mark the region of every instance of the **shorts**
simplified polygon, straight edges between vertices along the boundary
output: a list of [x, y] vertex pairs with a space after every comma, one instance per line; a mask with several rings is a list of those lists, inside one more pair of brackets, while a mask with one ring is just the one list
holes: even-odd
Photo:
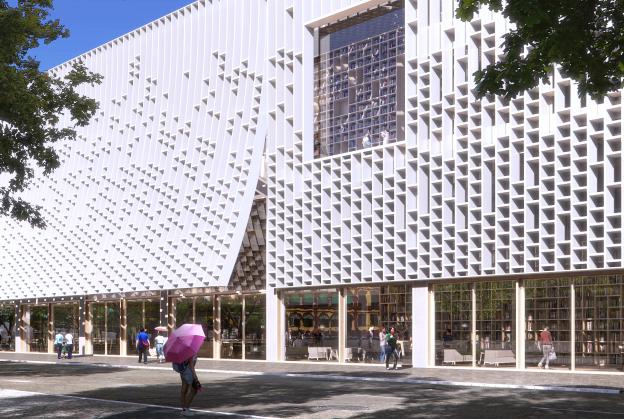
[[190, 385], [193, 383], [194, 379], [193, 374], [191, 368], [188, 368], [188, 367], [181, 373], [180, 374], [182, 381]]

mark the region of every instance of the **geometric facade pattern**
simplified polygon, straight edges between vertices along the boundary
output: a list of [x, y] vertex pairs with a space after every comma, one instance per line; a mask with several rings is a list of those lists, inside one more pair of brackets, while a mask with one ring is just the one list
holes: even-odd
[[[621, 92], [615, 92], [598, 102], [578, 97], [576, 85], [555, 70], [547, 83], [508, 101], [498, 97], [479, 99], [474, 95], [473, 72], [493, 62], [501, 53], [502, 36], [509, 24], [500, 16], [484, 10], [469, 24], [454, 19], [455, 2], [405, 0], [405, 142], [315, 160], [308, 158], [306, 138], [312, 138], [311, 128], [297, 111], [298, 97], [289, 95], [288, 80], [297, 80], [298, 58], [312, 52], [306, 39], [296, 44], [287, 35], [276, 56], [277, 86], [285, 85], [282, 104], [275, 112], [276, 136], [267, 149], [270, 200], [267, 223], [267, 277], [270, 285], [280, 287], [455, 278], [622, 268], [622, 113]], [[332, 22], [332, 17], [318, 18], [308, 5], [297, 3], [291, 11], [295, 20], [319, 28]], [[343, 10], [337, 9], [333, 22], [344, 17]], [[367, 2], [362, 11], [376, 2]]]
[[237, 290], [252, 291], [264, 290], [266, 287], [266, 264], [265, 260], [266, 250], [265, 232], [266, 220], [266, 204], [264, 198], [254, 200], [249, 219], [238, 257], [229, 283], [230, 287]]
[[[256, 33], [267, 32], [264, 2], [256, 4], [251, 14], [243, 2], [201, 1], [183, 8], [78, 57], [89, 69], [104, 75], [103, 84], [82, 91], [99, 101], [100, 109], [88, 127], [78, 129], [78, 140], [60, 145], [61, 168], [33, 187], [26, 197], [43, 205], [48, 226], [45, 230], [36, 230], [3, 217], [0, 221], [0, 277], [1, 299], [104, 293], [227, 285], [245, 232], [260, 172], [265, 133], [258, 122], [265, 85], [262, 75], [265, 55], [263, 45], [256, 43]], [[67, 63], [50, 71], [61, 76], [70, 69]], [[249, 30], [232, 30], [243, 25]]]

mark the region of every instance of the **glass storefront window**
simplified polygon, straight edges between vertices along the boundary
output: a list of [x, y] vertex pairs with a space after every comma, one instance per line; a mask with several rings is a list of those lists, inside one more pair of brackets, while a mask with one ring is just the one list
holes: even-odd
[[221, 358], [226, 359], [242, 359], [242, 300], [240, 296], [236, 295], [220, 295], [221, 309]]
[[90, 306], [91, 325], [90, 340], [93, 354], [104, 355], [106, 354], [106, 303], [91, 303]]
[[6, 306], [0, 306], [0, 351], [15, 351], [15, 310], [13, 306], [8, 305]]
[[412, 347], [411, 330], [412, 324], [411, 317], [412, 313], [411, 290], [411, 285], [407, 284], [399, 285], [387, 285], [379, 287], [381, 291], [380, 298], [380, 322], [388, 331], [391, 327], [395, 327], [398, 337], [399, 344], [401, 348], [400, 353], [402, 363], [411, 363], [411, 355]]
[[177, 298], [175, 302], [175, 326], [176, 328], [184, 324], [189, 323], [194, 323], [194, 316], [193, 312], [194, 300], [193, 298]]
[[[477, 361], [479, 365], [488, 366], [498, 366], [515, 367], [515, 340], [515, 281], [505, 281], [503, 282], [481, 282], [475, 284], [476, 304], [476, 325]], [[488, 350], [497, 351], [488, 353]]]
[[245, 295], [245, 359], [266, 359], [265, 324], [265, 295]]
[[338, 360], [338, 291], [333, 290], [292, 291], [285, 292], [283, 297], [285, 308], [286, 324], [286, 360]]
[[137, 353], [136, 342], [136, 337], [143, 325], [143, 301], [127, 301], [126, 316], [126, 336], [127, 354], [130, 355]]
[[525, 292], [525, 366], [535, 368], [544, 357], [543, 348], [539, 340], [540, 333], [548, 326], [553, 342], [553, 347], [557, 356], [556, 360], [549, 361], [549, 368], [563, 367], [568, 369], [570, 365], [570, 323], [571, 319], [570, 302], [570, 279], [550, 279], [546, 280], [528, 280], [524, 282]]
[[380, 322], [380, 287], [366, 288], [357, 288], [348, 290], [346, 303], [347, 307], [346, 340], [346, 347], [345, 359], [351, 362], [379, 362], [383, 359], [380, 347], [379, 333], [383, 327]]
[[63, 304], [61, 305], [53, 305], [54, 321], [53, 329], [55, 334], [59, 332], [65, 334], [69, 332], [77, 339], [79, 332], [79, 308], [78, 304]]
[[160, 316], [160, 301], [145, 301], [145, 316], [143, 324], [152, 341], [156, 333], [154, 328], [161, 325]]
[[106, 333], [105, 338], [107, 354], [110, 355], [120, 355], [120, 325], [121, 319], [120, 302], [106, 302]]
[[472, 299], [471, 284], [451, 284], [447, 285], [435, 285], [435, 364], [451, 366], [458, 365], [467, 365], [471, 363], [473, 358], [472, 345]]
[[575, 363], [577, 369], [610, 369], [621, 368], [623, 364], [622, 358], [624, 339], [624, 318], [622, 304], [624, 293], [624, 283], [620, 275], [582, 278], [575, 281]]
[[213, 344], [214, 334], [213, 330], [214, 325], [213, 318], [213, 297], [208, 296], [206, 297], [197, 297], [195, 300], [195, 323], [202, 325], [206, 338], [200, 350], [199, 355], [200, 357], [209, 358], [213, 358]]
[[26, 331], [26, 341], [30, 352], [48, 352], [48, 306], [30, 306], [30, 321]]

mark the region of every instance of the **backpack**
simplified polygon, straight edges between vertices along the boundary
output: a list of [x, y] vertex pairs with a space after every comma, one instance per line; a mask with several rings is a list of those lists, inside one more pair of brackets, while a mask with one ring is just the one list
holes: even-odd
[[184, 363], [172, 363], [173, 370], [179, 373], [183, 373], [186, 369], [187, 365], [185, 361]]

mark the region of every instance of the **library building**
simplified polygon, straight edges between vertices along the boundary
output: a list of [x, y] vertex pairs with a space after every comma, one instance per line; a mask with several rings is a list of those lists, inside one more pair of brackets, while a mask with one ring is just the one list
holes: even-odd
[[[500, 58], [508, 21], [484, 8], [469, 23], [456, 20], [453, 2], [438, 0], [266, 0], [199, 0], [49, 70], [50, 76], [65, 77], [77, 61], [103, 76], [101, 85], [80, 87], [81, 93], [96, 99], [100, 107], [87, 126], [77, 128], [76, 140], [55, 146], [63, 165], [49, 176], [38, 178], [23, 198], [43, 208], [47, 228], [38, 230], [3, 216], [0, 220], [0, 351], [54, 353], [54, 336], [72, 334], [76, 356], [136, 356], [136, 334], [144, 327], [152, 339], [185, 323], [201, 324], [206, 337], [201, 358], [384, 365], [386, 334], [394, 333], [400, 367], [420, 368], [591, 371], [621, 374], [624, 366], [624, 314], [622, 92], [616, 91], [596, 101], [579, 93], [577, 85], [555, 67], [544, 83], [511, 99], [496, 96], [476, 97], [473, 74]], [[64, 114], [59, 124], [69, 127], [73, 122]]]

